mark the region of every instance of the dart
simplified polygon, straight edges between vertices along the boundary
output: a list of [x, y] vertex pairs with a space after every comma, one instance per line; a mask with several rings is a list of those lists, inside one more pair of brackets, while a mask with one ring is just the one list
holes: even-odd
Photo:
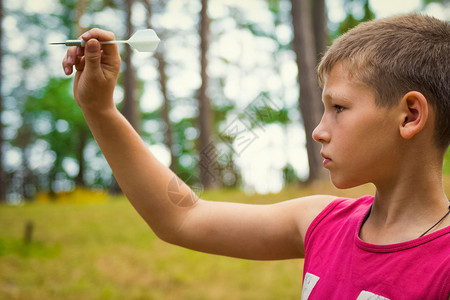
[[[100, 41], [100, 44], [106, 45], [107, 44], [129, 44], [133, 48], [140, 52], [154, 52], [156, 49], [160, 41], [154, 30], [150, 29], [137, 30], [128, 40]], [[59, 42], [51, 43], [49, 44], [53, 45], [80, 46], [85, 47], [86, 41], [82, 39], [80, 40], [68, 40], [64, 42]]]

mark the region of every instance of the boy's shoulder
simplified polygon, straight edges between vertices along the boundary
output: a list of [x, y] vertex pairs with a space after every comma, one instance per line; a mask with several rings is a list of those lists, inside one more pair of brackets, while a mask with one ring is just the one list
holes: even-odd
[[305, 244], [309, 240], [319, 227], [327, 230], [330, 225], [334, 228], [342, 227], [346, 223], [351, 223], [355, 226], [359, 225], [367, 214], [374, 200], [374, 196], [367, 195], [359, 198], [343, 198], [345, 197], [336, 198], [329, 203], [311, 222], [305, 235]]
[[346, 217], [351, 215], [358, 218], [361, 214], [366, 215], [374, 200], [374, 196], [369, 195], [365, 195], [358, 198], [353, 198], [339, 197], [330, 202], [317, 217], [317, 221], [327, 216], [340, 217]]

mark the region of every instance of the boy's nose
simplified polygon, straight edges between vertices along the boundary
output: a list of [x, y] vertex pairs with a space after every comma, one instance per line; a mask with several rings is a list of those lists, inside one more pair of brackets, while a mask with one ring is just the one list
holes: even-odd
[[329, 132], [324, 128], [323, 119], [321, 121], [314, 130], [312, 134], [312, 136], [315, 141], [323, 144], [329, 142], [330, 138]]

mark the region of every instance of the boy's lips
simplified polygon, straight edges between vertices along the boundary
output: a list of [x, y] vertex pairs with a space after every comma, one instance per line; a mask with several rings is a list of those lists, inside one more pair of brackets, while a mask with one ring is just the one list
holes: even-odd
[[332, 161], [332, 159], [328, 157], [328, 156], [323, 153], [321, 153], [321, 156], [324, 158], [323, 163], [323, 167], [326, 168], [328, 164]]

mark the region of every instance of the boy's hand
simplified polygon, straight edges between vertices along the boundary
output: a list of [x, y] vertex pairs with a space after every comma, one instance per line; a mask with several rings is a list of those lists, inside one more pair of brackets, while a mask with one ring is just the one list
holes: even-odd
[[117, 45], [102, 45], [97, 41], [106, 41], [115, 39], [114, 33], [98, 29], [92, 29], [81, 36], [82, 39], [86, 41], [85, 47], [73, 47], [69, 48], [62, 64], [66, 75], [72, 74], [73, 66], [77, 70], [74, 83], [74, 95], [78, 105], [85, 111], [99, 112], [103, 110], [107, 110], [115, 107], [113, 99], [113, 93], [117, 80], [120, 68], [121, 60], [118, 52]]

